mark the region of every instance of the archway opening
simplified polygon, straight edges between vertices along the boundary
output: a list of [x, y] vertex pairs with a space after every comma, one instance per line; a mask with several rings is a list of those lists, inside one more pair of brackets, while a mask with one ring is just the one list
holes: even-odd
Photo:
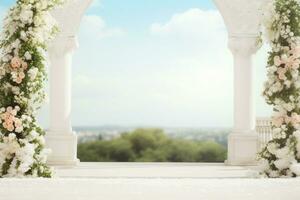
[[[93, 5], [83, 18], [79, 35], [80, 47], [74, 57], [73, 76], [73, 123], [74, 129], [79, 135], [79, 145], [78, 154], [80, 159], [85, 161], [197, 161], [224, 162], [227, 143], [227, 137], [232, 127], [233, 75], [231, 55], [227, 47], [227, 32], [222, 18], [218, 11], [211, 2], [205, 4], [193, 1], [177, 4], [153, 2], [146, 7], [144, 3], [134, 2], [136, 12], [132, 11], [132, 5], [116, 5], [111, 1], [103, 1], [101, 6]], [[151, 140], [157, 136], [156, 130], [147, 128], [159, 128], [169, 137], [177, 140], [174, 142], [164, 141], [160, 138], [156, 138], [161, 144], [153, 144]], [[186, 159], [171, 158], [167, 160], [161, 156], [168, 151], [172, 154], [185, 154]], [[136, 150], [137, 140], [144, 143], [144, 148]], [[96, 151], [108, 152], [98, 157], [94, 155]], [[100, 137], [102, 141], [88, 143], [87, 140], [94, 140]], [[127, 146], [133, 146], [134, 155], [130, 158], [131, 152]], [[162, 144], [169, 145], [170, 149], [166, 147], [154, 149]], [[130, 132], [130, 136], [120, 136], [125, 132]], [[120, 13], [121, 9], [126, 18], [114, 13]], [[182, 149], [177, 150], [174, 146], [186, 146]], [[123, 152], [126, 158], [118, 157]], [[210, 151], [206, 155], [202, 155], [205, 150]], [[113, 158], [107, 160], [107, 154]], [[116, 156], [114, 151], [121, 151]], [[160, 10], [153, 14], [152, 10]], [[210, 152], [212, 158], [207, 156]], [[92, 155], [86, 155], [90, 151]]]
[[[253, 82], [254, 68], [252, 64], [253, 56], [259, 48], [258, 38], [259, 34], [260, 10], [261, 2], [251, 2], [246, 8], [242, 2], [235, 3], [219, 0], [215, 0], [225, 20], [229, 33], [229, 47], [234, 58], [234, 127], [229, 137], [228, 144], [228, 163], [232, 165], [254, 165], [257, 151], [258, 138], [255, 128], [255, 117], [253, 95]], [[63, 28], [62, 32], [53, 44], [50, 51], [51, 61], [50, 73], [52, 77], [50, 91], [51, 98], [50, 103], [50, 129], [46, 138], [49, 147], [56, 151], [50, 158], [51, 163], [67, 163], [72, 164], [76, 163], [76, 154], [77, 144], [76, 134], [72, 133], [71, 112], [71, 73], [73, 52], [77, 45], [77, 31], [85, 10], [90, 0], [77, 0], [54, 13]], [[205, 33], [205, 29], [199, 31], [195, 23], [201, 24], [201, 20], [194, 20], [190, 23], [186, 23], [186, 19], [190, 19], [194, 16], [201, 16], [203, 9], [190, 9], [168, 17], [162, 21], [156, 21], [148, 24], [148, 30], [152, 39], [156, 37], [161, 40], [152, 41], [149, 37], [146, 44], [148, 52], [161, 53], [154, 58], [172, 59], [171, 65], [180, 63], [186, 68], [196, 63], [198, 59], [190, 59], [191, 50], [196, 50], [207, 41], [209, 41], [205, 52], [198, 51], [198, 55], [205, 56], [202, 60], [210, 62], [221, 60], [227, 49], [219, 55], [217, 49], [220, 45], [226, 43], [226, 39], [220, 41], [213, 52], [214, 58], [208, 59], [205, 53], [214, 47], [211, 42], [223, 38], [210, 34], [214, 39], [207, 39], [194, 36]], [[124, 40], [121, 46], [118, 39], [111, 39], [114, 43], [108, 45], [114, 47], [110, 52], [106, 50], [101, 53], [106, 56], [110, 53], [115, 53], [110, 57], [123, 65], [112, 65], [120, 67], [116, 70], [117, 74], [129, 75], [127, 82], [123, 82], [122, 86], [129, 82], [133, 83], [140, 77], [127, 73], [123, 70], [124, 66], [134, 54], [134, 61], [130, 67], [138, 71], [137, 60], [152, 57], [140, 50], [135, 39], [140, 39], [138, 35], [130, 34], [134, 40], [128, 42], [130, 48], [126, 49], [125, 53], [130, 53], [124, 58]], [[96, 65], [101, 61], [97, 59], [99, 54], [93, 55], [92, 47], [96, 44], [96, 39], [116, 35], [123, 36], [123, 31], [118, 26], [109, 28], [99, 16], [89, 16], [89, 21], [94, 22], [88, 27], [101, 28], [91, 32], [98, 33], [98, 37], [93, 37], [86, 51], [90, 52], [89, 59], [84, 64], [90, 66], [91, 61], [96, 60]], [[216, 80], [217, 71], [202, 85], [220, 84], [220, 78]], [[129, 120], [128, 116], [111, 115], [115, 123], [117, 118], [121, 116], [121, 120]], [[165, 66], [154, 65], [147, 70], [157, 67], [162, 71], [168, 62], [159, 62]], [[166, 51], [167, 44], [174, 45], [179, 43], [181, 48], [172, 48]], [[155, 79], [148, 82], [147, 89], [159, 82]], [[179, 76], [180, 80], [186, 77], [190, 79], [196, 74], [189, 74], [185, 76]], [[163, 48], [152, 48], [156, 43], [164, 44]], [[148, 118], [141, 115], [134, 114], [139, 120]], [[86, 83], [93, 80], [89, 77], [81, 79]], [[153, 116], [172, 113], [167, 110]], [[214, 20], [207, 20], [209, 25], [214, 27]], [[210, 101], [206, 105], [212, 105], [215, 109], [217, 104]], [[127, 87], [121, 91], [128, 91], [137, 87]], [[138, 97], [134, 91], [131, 103]], [[225, 83], [217, 92], [223, 92]], [[219, 112], [212, 117], [216, 118], [223, 112]], [[175, 53], [180, 50], [187, 50], [179, 54]], [[101, 119], [108, 119], [109, 113]], [[178, 101], [183, 95], [173, 99]], [[145, 105], [153, 105], [154, 100]], [[86, 116], [91, 116], [92, 112], [87, 112]], [[185, 115], [172, 115], [168, 120], [173, 117]], [[187, 56], [180, 60], [178, 56]], [[148, 75], [142, 81], [149, 80]], [[93, 87], [84, 87], [85, 91]], [[89, 92], [94, 95], [96, 89]], [[178, 86], [178, 79], [173, 85]], [[221, 105], [222, 110], [228, 106]], [[180, 125], [174, 120], [172, 124]], [[167, 108], [172, 104], [165, 103]], [[97, 75], [97, 71], [87, 70], [93, 72]], [[189, 116], [182, 119], [192, 119]], [[202, 80], [208, 77], [203, 75]], [[210, 94], [216, 91], [209, 90]], [[195, 43], [190, 43], [193, 38]], [[183, 29], [177, 28], [183, 25]], [[137, 82], [134, 86], [140, 86]], [[173, 88], [166, 91], [174, 91]], [[166, 94], [156, 95], [160, 97]], [[195, 82], [199, 80], [194, 77]], [[224, 95], [222, 99], [224, 104]]]

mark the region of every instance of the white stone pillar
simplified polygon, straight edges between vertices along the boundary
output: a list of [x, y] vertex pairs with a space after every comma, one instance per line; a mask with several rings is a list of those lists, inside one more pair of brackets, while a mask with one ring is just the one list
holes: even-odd
[[46, 146], [52, 150], [52, 152], [48, 159], [48, 163], [51, 165], [59, 165], [70, 166], [78, 164], [77, 153], [77, 137], [72, 130], [71, 117], [71, 72], [73, 51], [78, 47], [77, 37], [73, 36], [59, 36], [54, 41], [49, 51], [50, 61], [50, 127], [48, 132], [46, 135]]
[[255, 161], [257, 152], [258, 138], [255, 129], [255, 114], [253, 90], [253, 74], [254, 68], [252, 65], [252, 58], [258, 49], [257, 36], [239, 36], [233, 37], [233, 36], [229, 38], [229, 46], [234, 58], [234, 125], [233, 132], [229, 135], [228, 142], [228, 157], [227, 164], [234, 165], [248, 165], [255, 164]]

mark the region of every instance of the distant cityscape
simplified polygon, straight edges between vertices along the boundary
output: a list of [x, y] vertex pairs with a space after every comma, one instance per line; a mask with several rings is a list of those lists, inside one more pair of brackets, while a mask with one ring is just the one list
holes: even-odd
[[[203, 141], [214, 141], [227, 147], [227, 137], [232, 129], [228, 128], [158, 128], [163, 130], [168, 135], [175, 138], [178, 138]], [[154, 128], [152, 127], [135, 127], [113, 126], [101, 126], [97, 127], [72, 127], [77, 134], [79, 143], [95, 140], [110, 140], [120, 136], [123, 133], [130, 132], [138, 128]]]

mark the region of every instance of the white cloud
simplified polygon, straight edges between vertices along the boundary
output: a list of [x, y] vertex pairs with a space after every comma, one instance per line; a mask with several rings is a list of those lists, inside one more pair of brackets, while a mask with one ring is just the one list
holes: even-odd
[[178, 13], [172, 16], [169, 21], [162, 23], [155, 23], [151, 25], [150, 30], [151, 34], [162, 44], [167, 46], [167, 48], [173, 47], [178, 54], [172, 58], [183, 66], [189, 66], [216, 67], [230, 67], [231, 59], [227, 47], [227, 32], [221, 16], [217, 10], [202, 10], [197, 8], [193, 8], [182, 13]]
[[185, 37], [187, 36], [191, 36], [199, 38], [199, 36], [208, 35], [212, 36], [217, 35], [221, 32], [225, 32], [225, 27], [221, 16], [217, 10], [202, 10], [197, 8], [193, 8], [185, 12], [173, 15], [171, 19], [165, 24], [160, 23], [156, 23], [152, 24], [151, 29], [151, 33], [159, 35], [171, 35], [175, 34], [180, 35]]
[[105, 22], [100, 16], [96, 15], [87, 15], [85, 16], [84, 16], [82, 21], [80, 30], [81, 30], [80, 34], [82, 37], [89, 38], [94, 40], [101, 39], [108, 37], [119, 36], [124, 34], [124, 32], [122, 29], [118, 28], [108, 28]]

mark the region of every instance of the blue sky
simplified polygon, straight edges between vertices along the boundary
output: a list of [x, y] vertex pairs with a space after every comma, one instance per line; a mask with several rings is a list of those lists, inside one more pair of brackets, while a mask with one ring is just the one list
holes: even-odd
[[95, 14], [100, 15], [104, 18], [113, 26], [123, 26], [128, 28], [132, 30], [145, 29], [149, 23], [150, 25], [153, 21], [160, 20], [168, 20], [171, 15], [182, 12], [194, 7], [198, 7], [204, 9], [213, 9], [215, 8], [211, 0], [147, 0], [127, 0], [123, 1], [117, 0], [102, 0], [95, 3], [94, 4], [100, 5], [95, 7], [88, 10], [87, 14]]
[[[211, 1], [201, 0], [96, 0], [84, 16], [78, 36], [81, 47], [74, 54], [73, 79], [73, 111], [72, 116], [74, 125], [87, 125], [91, 126], [102, 125], [144, 126], [211, 127], [221, 126], [231, 127], [233, 122], [233, 81], [232, 58], [231, 54], [227, 48], [227, 33], [223, 20]], [[266, 116], [271, 112], [260, 95], [265, 78], [266, 46], [264, 46], [255, 57], [255, 99], [257, 116]], [[48, 105], [46, 105], [41, 113], [40, 120], [46, 127], [48, 119]], [[7, 7], [13, 1], [7, 0], [1, 0], [0, 11]]]

